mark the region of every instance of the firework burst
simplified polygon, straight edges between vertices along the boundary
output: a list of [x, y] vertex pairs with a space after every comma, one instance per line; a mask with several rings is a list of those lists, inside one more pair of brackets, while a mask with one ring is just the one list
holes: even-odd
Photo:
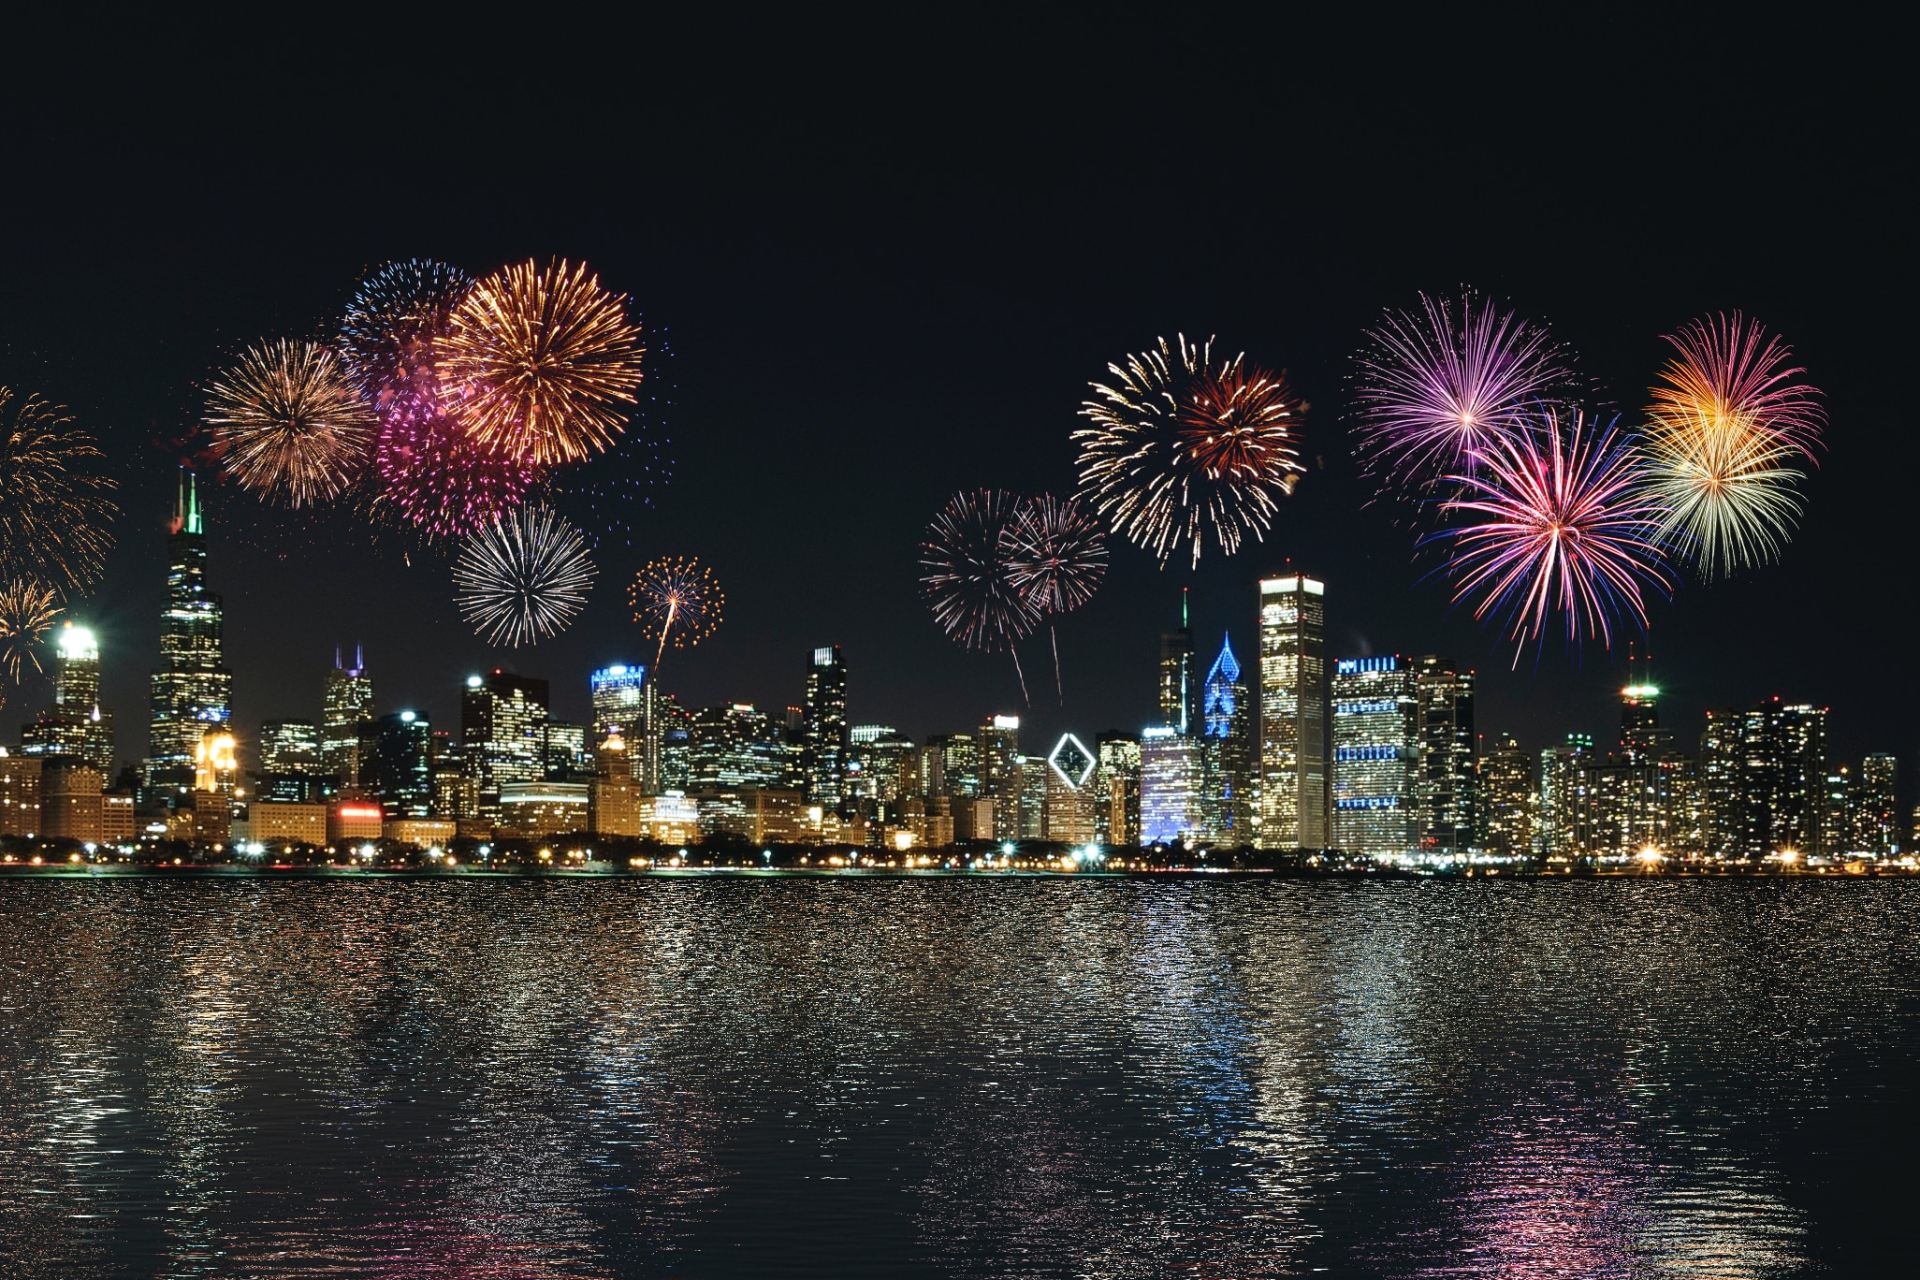
[[350, 487], [359, 476], [375, 434], [376, 414], [359, 396], [334, 351], [320, 344], [280, 340], [257, 345], [246, 351], [238, 364], [210, 385], [206, 418], [214, 453], [231, 479], [264, 499], [279, 500], [295, 508], [328, 502]]
[[1282, 377], [1247, 366], [1244, 355], [1216, 362], [1211, 340], [1193, 345], [1180, 335], [1176, 346], [1161, 338], [1154, 349], [1109, 366], [1115, 382], [1091, 384], [1096, 398], [1084, 402], [1081, 413], [1091, 424], [1072, 433], [1079, 448], [1079, 494], [1117, 534], [1154, 553], [1163, 564], [1185, 543], [1196, 565], [1209, 538], [1230, 556], [1249, 533], [1258, 541], [1269, 527], [1281, 497], [1291, 493], [1302, 471], [1296, 439], [1307, 406]]
[[655, 669], [656, 674], [669, 641], [675, 649], [692, 648], [713, 633], [723, 619], [725, 597], [710, 569], [700, 564], [696, 557], [658, 557], [638, 570], [627, 591], [633, 619], [646, 636], [657, 639]]
[[27, 580], [13, 580], [0, 585], [0, 666], [16, 684], [21, 680], [25, 669], [30, 666], [36, 673], [42, 669], [39, 652], [46, 633], [61, 614], [53, 589]]
[[431, 403], [417, 400], [391, 406], [383, 416], [374, 454], [374, 465], [380, 481], [380, 496], [402, 519], [430, 539], [466, 536], [497, 522], [503, 515], [524, 503], [540, 476], [539, 468], [524, 460], [501, 455], [470, 439], [458, 421], [438, 411]]
[[457, 604], [463, 617], [486, 642], [520, 647], [563, 632], [583, 607], [596, 575], [583, 536], [551, 510], [536, 505], [517, 509], [465, 539], [453, 570]]
[[1649, 416], [1654, 420], [1656, 433], [1664, 430], [1695, 431], [1703, 423], [1715, 431], [1752, 432], [1813, 461], [1827, 420], [1819, 389], [1801, 379], [1806, 370], [1792, 363], [1792, 348], [1758, 324], [1736, 312], [1691, 322], [1665, 339], [1676, 351], [1650, 393]]
[[1476, 619], [1502, 614], [1516, 647], [1515, 664], [1528, 641], [1543, 643], [1551, 613], [1561, 614], [1570, 644], [1591, 636], [1610, 647], [1614, 617], [1622, 612], [1646, 627], [1645, 592], [1670, 588], [1657, 540], [1663, 511], [1638, 474], [1633, 443], [1610, 425], [1596, 430], [1577, 410], [1564, 427], [1556, 411], [1542, 406], [1524, 429], [1497, 435], [1470, 455], [1467, 468], [1444, 479], [1460, 489], [1442, 508], [1464, 523], [1431, 535], [1450, 543], [1455, 602], [1474, 598]]
[[1366, 343], [1355, 358], [1357, 444], [1364, 467], [1395, 488], [1422, 488], [1503, 432], [1536, 400], [1550, 398], [1571, 380], [1566, 354], [1544, 330], [1468, 291], [1456, 300], [1420, 295], [1419, 310], [1390, 310], [1366, 335]]
[[1013, 519], [1003, 528], [1001, 549], [1010, 583], [1023, 594], [1036, 611], [1047, 616], [1056, 670], [1056, 694], [1064, 702], [1063, 677], [1053, 616], [1075, 610], [1090, 600], [1102, 581], [1108, 565], [1103, 527], [1093, 513], [1076, 501], [1043, 495], [1018, 504]]
[[434, 344], [444, 337], [453, 310], [472, 285], [472, 278], [458, 268], [431, 259], [412, 259], [383, 265], [362, 279], [345, 312], [338, 346], [350, 378], [363, 395], [384, 410], [390, 400], [403, 395], [432, 395], [435, 389]]
[[560, 261], [543, 269], [531, 261], [495, 272], [472, 287], [453, 311], [446, 336], [434, 346], [444, 399], [478, 443], [545, 465], [582, 460], [606, 449], [622, 431], [642, 378], [642, 347], [638, 328], [629, 321], [625, 297], [607, 292], [585, 266]]
[[1688, 420], [1654, 418], [1642, 451], [1650, 489], [1664, 511], [1658, 536], [1677, 556], [1690, 562], [1704, 581], [1776, 561], [1804, 509], [1798, 487], [1806, 474], [1793, 464], [1798, 454], [1774, 438], [1735, 421], [1704, 416]]
[[0, 572], [48, 585], [59, 599], [83, 594], [99, 582], [112, 541], [111, 526], [119, 512], [112, 496], [117, 484], [98, 469], [105, 458], [91, 435], [77, 427], [68, 410], [30, 393], [17, 403], [11, 389], [0, 386]]
[[928, 526], [920, 548], [922, 593], [937, 623], [956, 644], [982, 652], [1011, 652], [1025, 696], [1024, 673], [1020, 669], [1015, 643], [1033, 632], [1040, 619], [1040, 608], [1013, 580], [1009, 554], [1013, 544], [1008, 532], [1021, 507], [1015, 496], [1002, 490], [984, 490], [955, 493]]

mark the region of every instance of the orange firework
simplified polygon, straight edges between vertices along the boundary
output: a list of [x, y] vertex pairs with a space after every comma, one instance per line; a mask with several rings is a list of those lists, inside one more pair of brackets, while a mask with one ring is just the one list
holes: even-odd
[[524, 458], [541, 466], [582, 460], [606, 449], [622, 432], [642, 376], [643, 348], [638, 327], [629, 321], [626, 297], [607, 292], [585, 266], [561, 261], [542, 268], [532, 261], [504, 268], [477, 283], [453, 310], [446, 334], [436, 342], [437, 367], [444, 403], [476, 441], [506, 456]]

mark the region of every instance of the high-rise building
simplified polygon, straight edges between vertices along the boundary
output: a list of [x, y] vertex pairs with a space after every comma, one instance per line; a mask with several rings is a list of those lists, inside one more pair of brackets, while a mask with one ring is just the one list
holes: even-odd
[[1475, 671], [1460, 667], [1450, 659], [1429, 655], [1415, 658], [1410, 662], [1419, 706], [1419, 780], [1417, 790], [1420, 849], [1430, 854], [1453, 857], [1470, 853], [1477, 824], [1475, 701]]
[[1254, 715], [1251, 700], [1229, 637], [1223, 637], [1223, 642], [1203, 685], [1201, 727], [1210, 749], [1209, 774], [1210, 827], [1214, 839], [1226, 845], [1253, 844]]
[[50, 757], [45, 760], [41, 777], [41, 824], [38, 834], [47, 838], [69, 839], [85, 843], [100, 843], [104, 838], [103, 778], [98, 770], [78, 757]]
[[603, 738], [596, 753], [596, 775], [590, 787], [590, 827], [594, 834], [610, 836], [639, 836], [643, 830], [641, 794], [633, 775], [625, 739], [614, 731]]
[[322, 770], [321, 737], [319, 726], [314, 721], [281, 719], [262, 722], [258, 746], [261, 772], [270, 775], [316, 776]]
[[1130, 847], [1141, 843], [1140, 823], [1141, 741], [1135, 736], [1113, 732], [1099, 734], [1096, 746], [1099, 764], [1096, 780], [1100, 793], [1096, 811], [1096, 838], [1100, 843]]
[[589, 727], [584, 725], [549, 719], [542, 727], [541, 758], [546, 777], [555, 780], [569, 779], [588, 771], [590, 757], [588, 749]]
[[977, 757], [981, 794], [994, 798], [994, 838], [1002, 840], [1021, 839], [1018, 775], [1020, 717], [1010, 715], [993, 715], [980, 729], [977, 740], [978, 748]]
[[848, 804], [896, 806], [903, 798], [921, 793], [919, 778], [921, 754], [910, 738], [889, 726], [877, 725], [860, 725], [851, 727], [845, 775], [844, 796]]
[[839, 646], [825, 646], [813, 649], [806, 674], [801, 742], [804, 748], [805, 791], [810, 803], [828, 812], [837, 812], [843, 806], [849, 730], [847, 707], [847, 669]]
[[1594, 744], [1591, 734], [1569, 733], [1562, 745], [1544, 749], [1541, 754], [1539, 802], [1535, 814], [1535, 844], [1540, 857], [1566, 862], [1589, 854], [1589, 832], [1588, 764], [1593, 758]]
[[1421, 689], [1417, 669], [1396, 655], [1338, 659], [1332, 679], [1333, 799], [1334, 844], [1346, 852], [1378, 858], [1402, 858], [1421, 847], [1427, 811], [1423, 801]]
[[41, 830], [42, 798], [42, 777], [45, 761], [38, 757], [10, 754], [0, 746], [0, 836], [24, 836], [37, 834]]
[[743, 788], [781, 788], [789, 774], [788, 744], [784, 724], [750, 704], [724, 704], [695, 711], [689, 729], [689, 763], [688, 790], [735, 790]]
[[1828, 857], [1843, 857], [1855, 850], [1857, 790], [1855, 776], [1845, 765], [1828, 771], [1822, 780], [1819, 815], [1817, 819], [1819, 830], [1818, 846]]
[[590, 748], [597, 753], [608, 737], [617, 735], [630, 744], [641, 737], [646, 717], [646, 691], [645, 668], [637, 663], [616, 663], [592, 672], [589, 678], [593, 718]]
[[428, 717], [409, 709], [379, 717], [375, 722], [371, 760], [365, 781], [378, 797], [386, 820], [429, 817], [434, 814], [433, 734]]
[[1330, 841], [1330, 774], [1328, 756], [1328, 690], [1325, 645], [1324, 583], [1295, 574], [1264, 579], [1259, 584], [1260, 684], [1259, 845], [1265, 849], [1324, 848]]
[[160, 665], [151, 676], [151, 715], [145, 781], [150, 790], [179, 798], [192, 787], [194, 751], [209, 725], [226, 725], [230, 719], [232, 675], [223, 658], [223, 609], [220, 597], [207, 589], [204, 520], [198, 500], [196, 478], [188, 472], [180, 482], [168, 545], [167, 606], [160, 623]]
[[502, 792], [508, 785], [541, 781], [545, 775], [545, 726], [548, 718], [549, 688], [547, 680], [515, 675], [497, 667], [486, 675], [469, 675], [462, 699], [461, 756], [464, 769], [474, 785], [479, 818], [498, 823]]
[[921, 791], [926, 795], [973, 799], [982, 795], [977, 742], [971, 734], [956, 733], [930, 736], [922, 755]]
[[1496, 739], [1493, 748], [1481, 758], [1479, 769], [1480, 784], [1481, 846], [1490, 855], [1502, 858], [1527, 858], [1532, 852], [1533, 808], [1537, 791], [1530, 758], [1510, 733], [1503, 733]]
[[1190, 733], [1197, 693], [1194, 675], [1194, 644], [1189, 622], [1188, 589], [1182, 588], [1180, 628], [1161, 634], [1158, 669], [1158, 706], [1161, 723], [1173, 727], [1181, 734]]
[[323, 714], [321, 730], [321, 771], [332, 780], [333, 789], [354, 789], [363, 785], [363, 751], [374, 716], [374, 689], [360, 646], [356, 645], [352, 667], [345, 665], [340, 650], [336, 648], [333, 666], [328, 673], [323, 696]]
[[1096, 817], [1097, 792], [1094, 783], [1098, 766], [1097, 757], [1074, 733], [1064, 733], [1047, 757], [1044, 836], [1047, 840], [1079, 845], [1095, 841], [1097, 828]]
[[1895, 756], [1887, 753], [1872, 753], [1864, 757], [1861, 764], [1854, 813], [1854, 850], [1878, 858], [1889, 858], [1900, 852], [1901, 838], [1897, 800], [1898, 763]]
[[[1718, 806], [1709, 823], [1721, 845], [1713, 851], [1718, 856], [1754, 861], [1768, 856], [1819, 856], [1825, 853], [1822, 843], [1823, 784], [1826, 776], [1826, 709], [1802, 704], [1784, 704], [1777, 696], [1736, 717], [1728, 713], [1710, 714], [1701, 752], [1710, 803]], [[1723, 715], [1733, 725], [1731, 738], [1718, 720]]]
[[67, 621], [56, 634], [53, 679], [53, 704], [41, 712], [22, 734], [23, 750], [26, 754], [75, 757], [86, 761], [104, 776], [111, 776], [114, 750], [113, 717], [100, 701], [100, 652], [93, 629]]
[[1140, 843], [1199, 843], [1211, 838], [1206, 824], [1207, 792], [1207, 739], [1182, 733], [1174, 726], [1155, 726], [1143, 730], [1140, 741], [1139, 815]]

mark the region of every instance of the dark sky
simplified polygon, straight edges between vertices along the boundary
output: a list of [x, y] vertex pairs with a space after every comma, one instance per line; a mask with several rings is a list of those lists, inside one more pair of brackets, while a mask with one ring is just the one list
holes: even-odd
[[362, 271], [391, 258], [430, 254], [479, 272], [525, 256], [583, 256], [671, 337], [674, 481], [599, 558], [601, 589], [572, 632], [530, 651], [491, 653], [458, 623], [444, 564], [376, 548], [348, 521], [288, 531], [230, 490], [211, 498], [213, 583], [225, 596], [238, 722], [314, 714], [334, 643], [364, 641], [384, 709], [415, 705], [450, 723], [464, 673], [499, 660], [555, 681], [556, 713], [584, 718], [587, 670], [645, 650], [624, 614], [623, 582], [647, 556], [692, 553], [714, 566], [729, 594], [725, 625], [699, 650], [669, 656], [664, 682], [688, 701], [797, 701], [808, 649], [839, 642], [852, 666], [852, 716], [925, 735], [1019, 707], [1010, 664], [949, 646], [915, 597], [915, 540], [953, 488], [1069, 489], [1075, 413], [1088, 380], [1162, 333], [1208, 334], [1288, 372], [1309, 399], [1312, 469], [1267, 541], [1189, 574], [1119, 545], [1102, 595], [1061, 627], [1068, 705], [1048, 705], [1044, 645], [1027, 646], [1037, 750], [1060, 728], [1138, 727], [1151, 713], [1156, 635], [1188, 581], [1208, 655], [1224, 630], [1251, 656], [1255, 579], [1291, 558], [1325, 577], [1337, 652], [1450, 652], [1483, 671], [1480, 725], [1537, 746], [1575, 727], [1612, 737], [1623, 658], [1595, 648], [1522, 661], [1447, 599], [1355, 476], [1343, 420], [1347, 358], [1381, 307], [1469, 282], [1552, 324], [1608, 399], [1632, 409], [1664, 354], [1659, 335], [1697, 314], [1740, 306], [1786, 334], [1831, 399], [1830, 450], [1809, 485], [1810, 515], [1778, 566], [1656, 605], [1651, 634], [1671, 723], [1694, 734], [1701, 709], [1779, 695], [1831, 704], [1837, 753], [1920, 748], [1906, 599], [1912, 479], [1913, 159], [1896, 50], [1873, 34], [1606, 19], [1558, 30], [1403, 26], [1371, 9], [1350, 28], [953, 16], [946, 27], [758, 25], [740, 12], [711, 30], [306, 31], [271, 35], [271, 51], [218, 49], [207, 30], [125, 32], [118, 52], [67, 42], [43, 67], [6, 81], [0, 381], [62, 399], [112, 442], [128, 508], [104, 593], [83, 612], [102, 629], [123, 755], [142, 753], [173, 473], [163, 441], [193, 425], [203, 379], [248, 340], [326, 333]]

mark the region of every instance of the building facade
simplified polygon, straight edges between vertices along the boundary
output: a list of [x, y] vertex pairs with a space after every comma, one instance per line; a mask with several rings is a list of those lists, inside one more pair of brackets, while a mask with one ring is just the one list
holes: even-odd
[[1321, 848], [1329, 844], [1331, 787], [1328, 734], [1328, 675], [1325, 654], [1325, 585], [1318, 580], [1298, 574], [1264, 579], [1259, 584], [1260, 685], [1259, 846], [1270, 849]]

